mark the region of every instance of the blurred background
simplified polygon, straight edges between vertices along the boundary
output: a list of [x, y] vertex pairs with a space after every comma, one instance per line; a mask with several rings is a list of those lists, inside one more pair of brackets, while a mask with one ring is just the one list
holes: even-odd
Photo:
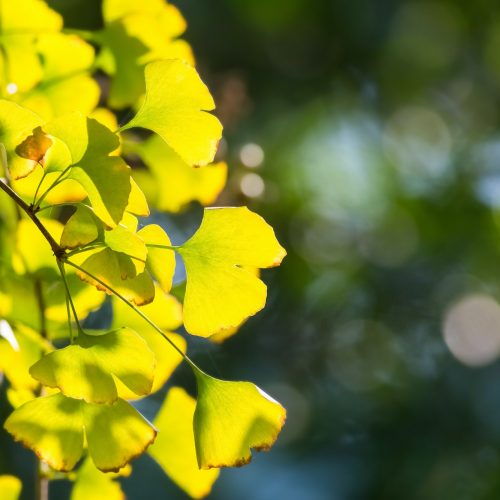
[[[185, 38], [192, 44], [201, 73], [216, 97], [218, 114], [226, 127], [221, 152], [231, 167], [229, 186], [219, 204], [246, 204], [269, 220], [289, 254], [281, 268], [262, 273], [269, 286], [268, 307], [220, 347], [190, 340], [192, 355], [201, 366], [224, 379], [251, 379], [288, 408], [288, 423], [271, 453], [255, 455], [249, 467], [223, 471], [210, 498], [250, 500], [402, 500], [468, 500], [500, 498], [500, 138], [500, 4], [491, 0], [464, 1], [330, 0], [174, 0], [190, 25]], [[185, 498], [148, 456], [134, 462], [134, 474], [122, 482], [129, 499]], [[82, 0], [54, 0], [49, 3], [65, 14], [67, 27], [83, 28], [99, 27], [97, 1], [85, 0], [87, 16], [81, 12]], [[199, 223], [201, 211], [195, 206], [185, 214], [163, 220], [181, 240]], [[191, 387], [189, 371], [180, 368], [171, 382]], [[152, 417], [161, 401], [161, 394], [140, 408]], [[67, 498], [67, 484], [53, 486], [51, 498]], [[29, 452], [17, 452], [18, 464], [31, 460]]]

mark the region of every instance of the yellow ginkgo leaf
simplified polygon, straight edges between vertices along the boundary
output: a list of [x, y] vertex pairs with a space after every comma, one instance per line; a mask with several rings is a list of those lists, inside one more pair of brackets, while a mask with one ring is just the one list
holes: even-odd
[[22, 488], [22, 483], [17, 477], [9, 475], [0, 475], [0, 497], [3, 500], [18, 500], [20, 496]]
[[101, 500], [125, 500], [125, 496], [118, 481], [114, 481], [114, 474], [104, 473], [97, 469], [88, 457], [79, 468], [76, 475], [76, 479], [72, 488], [70, 500]]
[[128, 403], [120, 399], [111, 404], [93, 404], [70, 398], [59, 393], [50, 396], [42, 397], [27, 402], [11, 413], [3, 426], [18, 441], [30, 448], [43, 460], [53, 468], [60, 471], [71, 471], [82, 456], [85, 436], [89, 453], [96, 467], [102, 471], [117, 471], [133, 459], [143, 453], [156, 437], [156, 429]]
[[80, 332], [76, 344], [57, 350], [43, 357], [30, 368], [30, 375], [47, 387], [59, 388], [64, 395], [94, 403], [112, 403], [118, 398], [115, 377], [128, 387], [135, 394], [143, 396], [151, 392], [154, 374], [155, 359], [153, 354], [145, 342], [138, 334], [128, 327], [124, 327], [100, 335], [90, 335]]
[[213, 110], [215, 105], [208, 89], [192, 66], [180, 60], [165, 60], [148, 64], [145, 69], [146, 89], [146, 95], [143, 104], [133, 119], [121, 128], [123, 130], [135, 127], [145, 128], [155, 132], [190, 165], [205, 165], [211, 162], [215, 155], [222, 131], [222, 126], [215, 116], [207, 112]]
[[34, 129], [42, 124], [41, 118], [29, 110], [9, 101], [4, 100], [0, 100], [0, 141], [4, 146], [7, 153], [8, 166], [12, 177], [18, 179], [27, 176], [37, 166], [35, 161], [20, 158], [15, 164], [11, 161], [17, 156], [14, 151], [16, 147], [20, 144], [30, 135]]
[[60, 243], [62, 247], [70, 249], [85, 245], [94, 241], [99, 237], [99, 222], [88, 207], [84, 206], [78, 206], [74, 214], [69, 219], [64, 227], [61, 237]]
[[[110, 295], [113, 295], [108, 286], [116, 291], [137, 305], [144, 305], [153, 301], [155, 293], [154, 284], [149, 274], [145, 271], [132, 278], [126, 279], [122, 279], [126, 261], [120, 258], [118, 252], [113, 252], [110, 248], [106, 248], [87, 257], [81, 265], [83, 271], [79, 270], [77, 273], [80, 279], [95, 286], [99, 290], [104, 291]], [[90, 276], [95, 276], [106, 285], [104, 285]], [[132, 272], [132, 268], [128, 267], [128, 272]], [[73, 260], [77, 260], [74, 256]]]
[[147, 200], [144, 194], [133, 178], [130, 178], [131, 184], [131, 189], [126, 211], [132, 214], [139, 216], [146, 217], [150, 215], [150, 212]]
[[170, 238], [160, 226], [154, 224], [150, 224], [141, 229], [137, 234], [145, 243], [148, 249], [147, 256], [147, 267], [149, 271], [158, 282], [163, 291], [168, 293], [171, 289], [175, 268], [175, 258], [174, 253], [163, 248], [157, 247], [151, 245], [157, 245], [167, 247], [171, 246]]
[[224, 162], [208, 165], [203, 168], [194, 168], [185, 162], [158, 136], [153, 136], [139, 146], [138, 152], [152, 173], [156, 180], [157, 191], [156, 196], [156, 207], [160, 210], [172, 212], [178, 212], [193, 200], [199, 201], [202, 205], [209, 205], [215, 201], [225, 185], [227, 177], [227, 166]]
[[285, 422], [286, 416], [286, 409], [252, 383], [223, 381], [209, 376], [195, 368], [198, 391], [198, 395], [193, 424], [198, 464], [201, 469], [241, 466], [251, 461], [251, 450], [268, 450], [275, 442]]
[[198, 466], [193, 431], [193, 420], [196, 404], [195, 400], [180, 387], [172, 387], [169, 392], [161, 408], [154, 421], [155, 426], [159, 432], [158, 437], [154, 444], [148, 449], [148, 453], [155, 459], [169, 477], [192, 498], [202, 498], [208, 495], [219, 474], [219, 469], [205, 470], [200, 470]]
[[181, 254], [186, 268], [187, 280], [184, 304], [184, 323], [187, 330], [191, 334], [208, 337], [226, 328], [234, 327], [263, 308], [266, 300], [266, 286], [254, 273], [245, 268], [265, 268], [279, 265], [286, 253], [276, 239], [273, 229], [262, 218], [245, 207], [233, 208], [205, 209], [202, 224], [194, 236], [177, 250]]
[[[155, 374], [151, 393], [156, 392], [162, 388], [182, 360], [181, 356], [172, 347], [154, 328], [119, 299], [113, 298], [113, 327], [125, 324], [137, 331], [146, 342], [148, 346], [153, 352], [156, 360]], [[182, 324], [182, 309], [180, 303], [172, 296], [166, 294], [157, 286], [153, 302], [142, 307], [142, 312], [159, 326], [169, 338], [182, 352], [186, 352], [187, 345], [184, 337], [172, 332]], [[119, 388], [119, 395], [124, 399], [137, 399], [136, 395], [123, 386]]]

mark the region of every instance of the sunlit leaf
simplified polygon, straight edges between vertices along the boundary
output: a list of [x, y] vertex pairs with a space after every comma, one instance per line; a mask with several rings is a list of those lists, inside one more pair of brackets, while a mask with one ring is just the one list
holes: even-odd
[[44, 133], [40, 127], [38, 127], [33, 130], [33, 134], [29, 136], [21, 143], [16, 147], [15, 152], [21, 157], [33, 161], [37, 163], [41, 163], [45, 156], [48, 150], [52, 144], [52, 140]]
[[[78, 181], [86, 191], [95, 213], [104, 223], [111, 227], [116, 226], [122, 218], [127, 205], [131, 189], [130, 176], [130, 169], [120, 157], [109, 155], [119, 147], [119, 138], [105, 126], [93, 119], [87, 119], [74, 113], [71, 117], [63, 117], [52, 122], [44, 127], [45, 131], [61, 140], [67, 145], [71, 155], [71, 160], [74, 165], [69, 172], [69, 178]], [[69, 127], [68, 120], [73, 124]], [[113, 182], [108, 181], [113, 178]]]
[[17, 477], [9, 475], [0, 475], [0, 497], [3, 500], [18, 500], [20, 496], [22, 488], [22, 483]]
[[2, 47], [1, 56], [5, 55], [5, 61], [3, 75], [6, 79], [5, 84], [14, 84], [16, 91], [23, 92], [28, 90], [35, 86], [42, 78], [42, 64], [36, 52], [36, 41], [38, 36], [59, 31], [62, 27], [62, 17], [47, 6], [45, 2], [41, 0], [2, 0], [1, 8], [0, 43]]
[[103, 335], [95, 336], [80, 333], [76, 344], [55, 351], [45, 356], [30, 368], [31, 376], [46, 386], [59, 388], [63, 394], [69, 397], [95, 403], [109, 403], [115, 401], [118, 397], [115, 382], [113, 376], [117, 378], [136, 394], [144, 396], [150, 393], [153, 381], [155, 360], [145, 341], [135, 332], [129, 328], [123, 327]]
[[[113, 251], [123, 253], [134, 269], [132, 273], [124, 272], [122, 265], [121, 267], [122, 270], [121, 275], [122, 279], [132, 278], [141, 273], [145, 270], [146, 260], [148, 255], [148, 251], [144, 242], [139, 236], [122, 225], [121, 224], [109, 231], [104, 231], [104, 240], [107, 246]], [[120, 264], [125, 263], [124, 259], [119, 259]]]
[[70, 500], [87, 500], [91, 498], [94, 500], [124, 500], [125, 496], [118, 482], [114, 481], [115, 475], [111, 473], [103, 473], [97, 469], [88, 457], [78, 469], [75, 481], [71, 493]]
[[5, 429], [14, 436], [14, 438], [33, 450], [43, 460], [56, 470], [68, 471], [74, 468], [83, 453], [83, 429], [84, 423], [80, 401], [57, 394], [29, 401], [10, 414], [4, 425]]
[[[160, 286], [165, 292], [169, 292], [171, 288], [175, 267], [175, 257], [173, 252], [160, 248], [149, 246], [147, 256], [147, 267], [149, 271], [158, 282]], [[146, 226], [137, 233], [140, 238], [144, 241], [146, 245], [160, 245], [168, 247], [172, 245], [168, 236], [160, 226], [152, 224]]]
[[187, 282], [184, 303], [184, 323], [187, 330], [193, 334], [207, 337], [225, 328], [230, 328], [238, 325], [244, 320], [264, 307], [266, 299], [266, 287], [253, 273], [243, 267], [261, 268], [278, 266], [286, 253], [277, 241], [273, 230], [261, 217], [244, 207], [236, 208], [205, 209], [203, 220], [201, 226], [192, 238], [178, 249], [186, 266]]
[[[162, 388], [182, 360], [181, 356], [161, 335], [133, 310], [117, 298], [113, 298], [113, 325], [117, 327], [124, 324], [135, 329], [146, 342], [155, 355], [156, 363], [153, 386], [151, 392], [155, 392]], [[170, 295], [163, 293], [161, 289], [157, 288], [153, 302], [141, 307], [141, 311], [161, 328], [168, 337], [182, 352], [186, 352], [186, 341], [180, 335], [170, 332], [182, 325], [182, 310], [178, 301]], [[129, 399], [138, 397], [124, 387], [119, 392], [120, 398]]]
[[72, 470], [83, 454], [84, 433], [90, 455], [97, 468], [103, 471], [116, 471], [123, 467], [131, 460], [142, 453], [155, 439], [156, 431], [149, 422], [128, 403], [120, 399], [112, 404], [93, 404], [66, 397], [62, 393], [31, 400], [15, 410], [6, 421], [4, 427], [18, 441], [30, 448], [53, 468], [60, 471]]
[[177, 212], [194, 199], [204, 205], [208, 205], [214, 202], [224, 187], [227, 176], [227, 166], [224, 162], [208, 165], [203, 168], [194, 168], [186, 163], [163, 141], [156, 135], [141, 144], [138, 151], [155, 178], [157, 189], [155, 204], [158, 209], [173, 212]]
[[193, 419], [196, 403], [184, 390], [178, 387], [172, 387], [169, 392], [160, 410], [155, 419], [154, 424], [159, 433], [155, 443], [148, 449], [148, 453], [155, 459], [169, 477], [192, 498], [202, 498], [209, 494], [212, 486], [219, 474], [219, 469], [205, 470], [200, 470], [197, 461], [193, 431]]
[[150, 215], [150, 212], [147, 200], [144, 194], [133, 178], [130, 178], [131, 184], [131, 189], [129, 198], [126, 210], [134, 215], [146, 217]]
[[[108, 248], [103, 249], [85, 259], [85, 261], [80, 266], [92, 275], [98, 278], [108, 286], [114, 289], [124, 296], [128, 300], [132, 301], [137, 305], [143, 305], [151, 302], [154, 298], [155, 293], [153, 281], [147, 272], [142, 273], [133, 278], [126, 279], [122, 279], [123, 261], [119, 260], [118, 253]], [[83, 280], [93, 285], [98, 289], [112, 295], [112, 293], [108, 288], [92, 278], [86, 273], [82, 271], [78, 271], [78, 276]]]
[[180, 60], [166, 60], [148, 64], [145, 69], [146, 89], [146, 95], [143, 104], [133, 119], [121, 129], [128, 129], [134, 127], [146, 128], [155, 132], [190, 165], [205, 165], [211, 162], [215, 155], [222, 131], [222, 126], [216, 117], [206, 112], [213, 110], [215, 106], [209, 91], [193, 67]]
[[99, 223], [96, 218], [90, 210], [83, 206], [78, 206], [75, 212], [70, 218], [64, 227], [60, 242], [61, 246], [70, 249], [85, 245], [92, 242], [98, 238], [99, 234]]
[[36, 167], [36, 162], [24, 159], [19, 161], [14, 165], [11, 161], [15, 154], [14, 151], [16, 147], [31, 134], [32, 130], [41, 125], [42, 121], [37, 115], [27, 109], [16, 104], [5, 100], [0, 100], [0, 141], [4, 146], [7, 152], [7, 158], [11, 176], [16, 179], [27, 176]]
[[231, 467], [244, 465], [251, 460], [251, 450], [268, 450], [274, 443], [285, 422], [286, 410], [278, 403], [252, 383], [223, 381], [209, 376], [195, 369], [198, 391], [198, 395], [193, 424], [198, 462], [200, 468], [205, 469], [216, 467]]

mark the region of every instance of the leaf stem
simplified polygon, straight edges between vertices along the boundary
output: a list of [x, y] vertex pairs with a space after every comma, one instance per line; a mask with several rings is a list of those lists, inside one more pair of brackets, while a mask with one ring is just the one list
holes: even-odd
[[[66, 296], [67, 301], [69, 301], [77, 327], [78, 333], [84, 333], [78, 318], [77, 312], [72, 299], [67, 280], [66, 275], [64, 264], [60, 259], [57, 262], [60, 272], [62, 280], [64, 284]], [[72, 333], [72, 329], [70, 332], [71, 333], [70, 340], [72, 344], [74, 340]]]
[[194, 370], [200, 370], [197, 366], [175, 343], [164, 333], [162, 329], [158, 326], [136, 306], [129, 301], [118, 292], [112, 288], [110, 286], [94, 275], [78, 265], [68, 260], [64, 261], [69, 265], [82, 272], [103, 286], [123, 302], [129, 306], [159, 333], [184, 359]]
[[36, 202], [34, 202], [35, 211], [38, 211], [40, 209], [40, 205], [41, 203], [53, 188], [66, 179], [62, 179], [72, 166], [71, 164], [70, 166], [66, 167], [55, 180], [44, 192]]
[[0, 180], [0, 189], [4, 191], [8, 196], [12, 198], [17, 205], [27, 214], [34, 223], [50, 245], [55, 256], [59, 259], [63, 255], [64, 251], [57, 243], [45, 227], [41, 222], [36, 215], [33, 207], [24, 202], [14, 190], [4, 182], [5, 181]]
[[162, 249], [169, 250], [176, 250], [180, 247], [178, 246], [170, 246], [158, 244], [152, 244], [146, 243], [146, 247]]

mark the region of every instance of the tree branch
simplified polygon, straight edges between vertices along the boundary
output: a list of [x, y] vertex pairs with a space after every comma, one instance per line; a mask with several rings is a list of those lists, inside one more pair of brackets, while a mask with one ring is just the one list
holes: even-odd
[[43, 235], [50, 245], [55, 256], [59, 259], [64, 255], [64, 250], [53, 238], [35, 214], [33, 207], [24, 202], [15, 191], [2, 180], [0, 180], [0, 188], [27, 214]]

